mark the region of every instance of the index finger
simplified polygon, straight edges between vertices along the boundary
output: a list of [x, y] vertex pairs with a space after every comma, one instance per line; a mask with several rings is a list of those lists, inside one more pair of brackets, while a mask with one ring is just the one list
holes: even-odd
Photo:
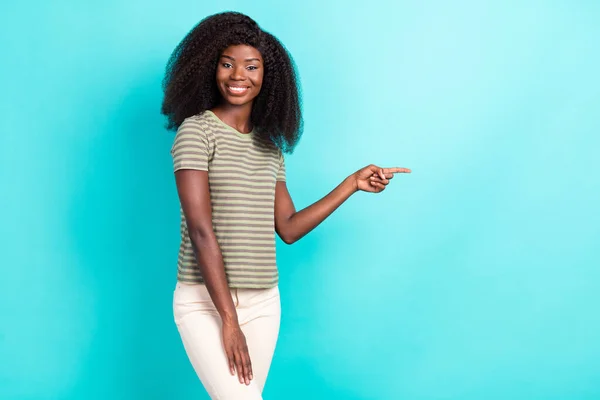
[[411, 171], [411, 170], [407, 168], [403, 168], [395, 167], [393, 168], [385, 168], [383, 169], [384, 173], [410, 173]]

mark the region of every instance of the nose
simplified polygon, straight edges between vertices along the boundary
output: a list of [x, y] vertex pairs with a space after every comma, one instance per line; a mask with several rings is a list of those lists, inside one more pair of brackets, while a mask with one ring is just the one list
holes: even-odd
[[245, 74], [246, 69], [242, 66], [237, 66], [233, 68], [232, 68], [230, 76], [232, 80], [245, 80], [246, 77]]

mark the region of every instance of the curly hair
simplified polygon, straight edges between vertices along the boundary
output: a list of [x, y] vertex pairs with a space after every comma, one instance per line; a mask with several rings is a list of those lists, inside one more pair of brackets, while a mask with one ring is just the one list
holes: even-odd
[[216, 71], [219, 58], [224, 50], [231, 45], [248, 45], [257, 49], [262, 55], [264, 62], [264, 75], [261, 91], [254, 100], [251, 115], [251, 121], [258, 136], [271, 142], [283, 151], [291, 153], [301, 136], [303, 125], [301, 112], [300, 93], [295, 64], [290, 54], [277, 38], [261, 29], [255, 21], [246, 15], [235, 12], [226, 12], [209, 16], [198, 23], [184, 38], [175, 49], [168, 60], [165, 76], [162, 83], [164, 95], [161, 111], [168, 119], [167, 128], [175, 131], [184, 119], [215, 107], [221, 102], [221, 96], [216, 85]]

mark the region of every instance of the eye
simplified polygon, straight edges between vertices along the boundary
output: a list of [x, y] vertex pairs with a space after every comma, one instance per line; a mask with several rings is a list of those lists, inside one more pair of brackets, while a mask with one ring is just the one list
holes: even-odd
[[252, 71], [258, 69], [256, 66], [248, 66], [247, 69]]
[[225, 68], [230, 68], [233, 66], [229, 63], [222, 63], [222, 66]]

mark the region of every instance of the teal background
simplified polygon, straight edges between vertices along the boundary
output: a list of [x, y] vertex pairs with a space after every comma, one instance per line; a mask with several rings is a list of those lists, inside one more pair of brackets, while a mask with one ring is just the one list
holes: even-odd
[[33, 1], [3, 3], [1, 12], [0, 225], [0, 399], [207, 399], [187, 360], [171, 317], [178, 239], [178, 204], [168, 151], [174, 134], [163, 130], [160, 83], [168, 56], [178, 42], [202, 17], [228, 8], [248, 13], [285, 43], [297, 61], [304, 94], [305, 135], [295, 153], [287, 158], [288, 186], [298, 209], [318, 200], [349, 174], [368, 163], [413, 168], [413, 174], [397, 176], [383, 195], [357, 194], [312, 234], [290, 247], [278, 242], [283, 313], [280, 339], [265, 393], [265, 399], [600, 399], [600, 186], [598, 153], [600, 149], [600, 3], [596, 1], [374, 1], [362, 2], [305, 0], [301, 2], [261, 1]]

